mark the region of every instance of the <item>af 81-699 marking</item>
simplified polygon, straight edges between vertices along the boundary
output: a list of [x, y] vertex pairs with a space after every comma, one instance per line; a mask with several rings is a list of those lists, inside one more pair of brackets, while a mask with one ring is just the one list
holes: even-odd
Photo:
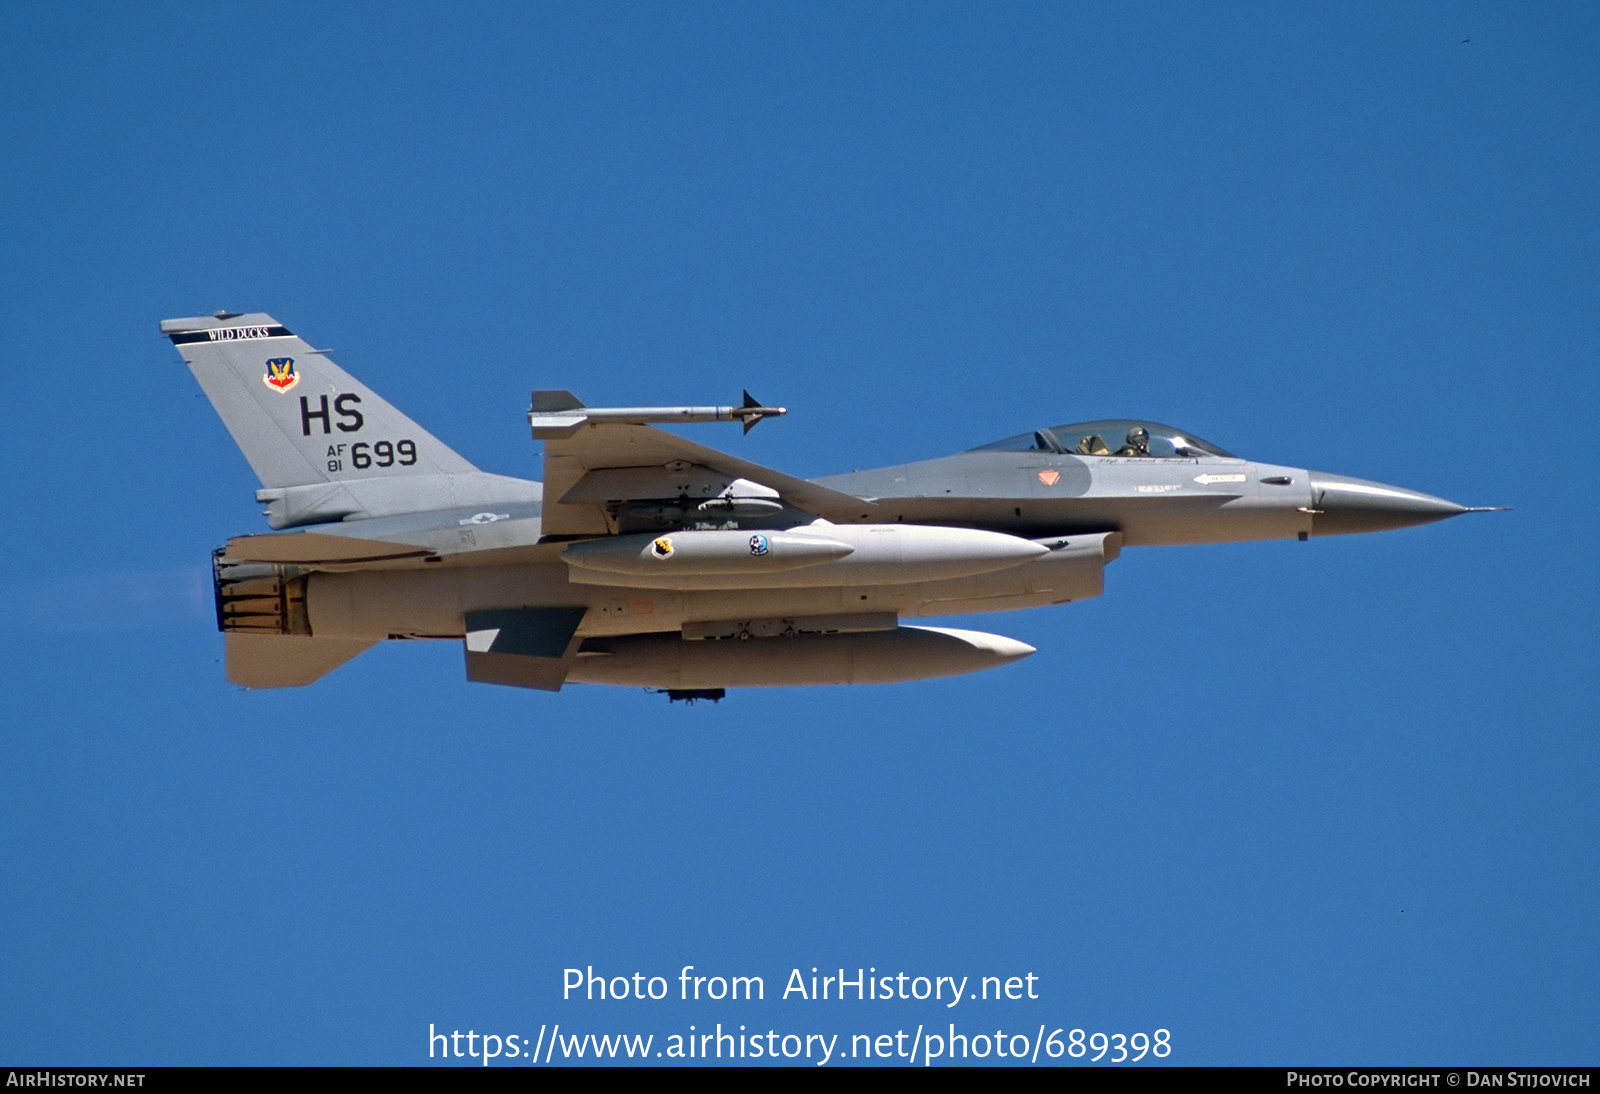
[[417, 449], [414, 441], [407, 439], [396, 442], [385, 441], [329, 445], [327, 449], [327, 467], [330, 472], [338, 472], [344, 469], [344, 459], [348, 455], [351, 464], [355, 469], [362, 470], [372, 467], [411, 466], [417, 462]]

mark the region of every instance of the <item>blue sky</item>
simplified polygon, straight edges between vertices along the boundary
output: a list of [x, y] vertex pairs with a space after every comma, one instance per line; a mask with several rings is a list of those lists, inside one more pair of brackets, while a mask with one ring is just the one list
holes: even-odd
[[[17, 338], [0, 446], [9, 474], [0, 707], [0, 1060], [26, 1064], [427, 1063], [428, 1027], [534, 1038], [541, 1027], [668, 1036], [716, 1026], [850, 1036], [956, 1024], [958, 1032], [1171, 1031], [1171, 1063], [1594, 1064], [1597, 1005], [1594, 454], [1600, 19], [1590, 5], [776, 4], [8, 6], [0, 16], [10, 59], [0, 77], [1, 316]], [[1515, 510], [1378, 536], [1125, 552], [1094, 602], [958, 622], [1027, 640], [1039, 653], [991, 674], [881, 688], [749, 691], [687, 709], [640, 692], [572, 686], [558, 696], [466, 684], [459, 650], [443, 643], [380, 647], [308, 689], [254, 694], [225, 684], [209, 601], [208, 550], [261, 527], [251, 474], [156, 323], [218, 309], [270, 311], [487, 471], [538, 477], [524, 414], [532, 387], [570, 388], [594, 405], [725, 402], [745, 387], [792, 412], [749, 435], [707, 425], [694, 438], [805, 476], [933, 457], [1041, 425], [1109, 416], [1167, 420], [1237, 453]], [[779, 999], [791, 969], [1039, 978], [1037, 1001], [828, 1003]], [[762, 1003], [563, 1001], [563, 968], [675, 978], [682, 966], [766, 980]]]

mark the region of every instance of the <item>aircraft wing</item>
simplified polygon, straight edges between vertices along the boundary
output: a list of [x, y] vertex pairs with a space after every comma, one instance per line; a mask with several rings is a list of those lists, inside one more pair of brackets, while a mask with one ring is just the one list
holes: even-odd
[[607, 535], [616, 531], [610, 516], [611, 503], [689, 497], [712, 498], [738, 480], [770, 489], [780, 501], [837, 524], [871, 520], [876, 508], [871, 502], [777, 471], [636, 422], [589, 418], [574, 427], [542, 428], [535, 419], [534, 437], [544, 440], [544, 477], [545, 501], [542, 530], [544, 538]]

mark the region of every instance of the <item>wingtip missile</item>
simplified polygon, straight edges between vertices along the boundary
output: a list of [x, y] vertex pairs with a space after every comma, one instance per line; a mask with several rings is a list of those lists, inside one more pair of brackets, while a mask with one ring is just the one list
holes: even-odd
[[663, 423], [668, 424], [737, 420], [742, 421], [746, 434], [761, 419], [785, 415], [787, 408], [764, 406], [744, 390], [744, 404], [737, 406], [630, 407], [587, 407], [568, 391], [535, 391], [528, 417], [536, 439], [569, 437], [579, 426], [604, 422], [631, 424]]

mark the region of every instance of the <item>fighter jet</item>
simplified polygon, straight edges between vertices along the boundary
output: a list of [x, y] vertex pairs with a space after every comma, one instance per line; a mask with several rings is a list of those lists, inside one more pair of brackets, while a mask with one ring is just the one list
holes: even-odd
[[213, 555], [217, 623], [225, 638], [227, 679], [251, 689], [307, 685], [384, 639], [460, 642], [469, 680], [553, 691], [570, 682], [654, 688], [674, 699], [721, 699], [728, 688], [912, 681], [994, 668], [1035, 652], [1021, 641], [976, 631], [908, 624], [904, 621], [1056, 605], [1101, 595], [1106, 565], [1124, 548], [1333, 535], [1415, 526], [1475, 510], [1399, 487], [1239, 458], [1183, 430], [1152, 422], [1110, 419], [1037, 429], [939, 459], [806, 481], [662, 431], [654, 425], [739, 420], [746, 429], [786, 411], [745, 396], [741, 406], [593, 408], [565, 390], [534, 391], [529, 416], [533, 439], [543, 442], [543, 484], [481, 471], [270, 316], [224, 313], [161, 323], [258, 477], [269, 532], [233, 537]]

